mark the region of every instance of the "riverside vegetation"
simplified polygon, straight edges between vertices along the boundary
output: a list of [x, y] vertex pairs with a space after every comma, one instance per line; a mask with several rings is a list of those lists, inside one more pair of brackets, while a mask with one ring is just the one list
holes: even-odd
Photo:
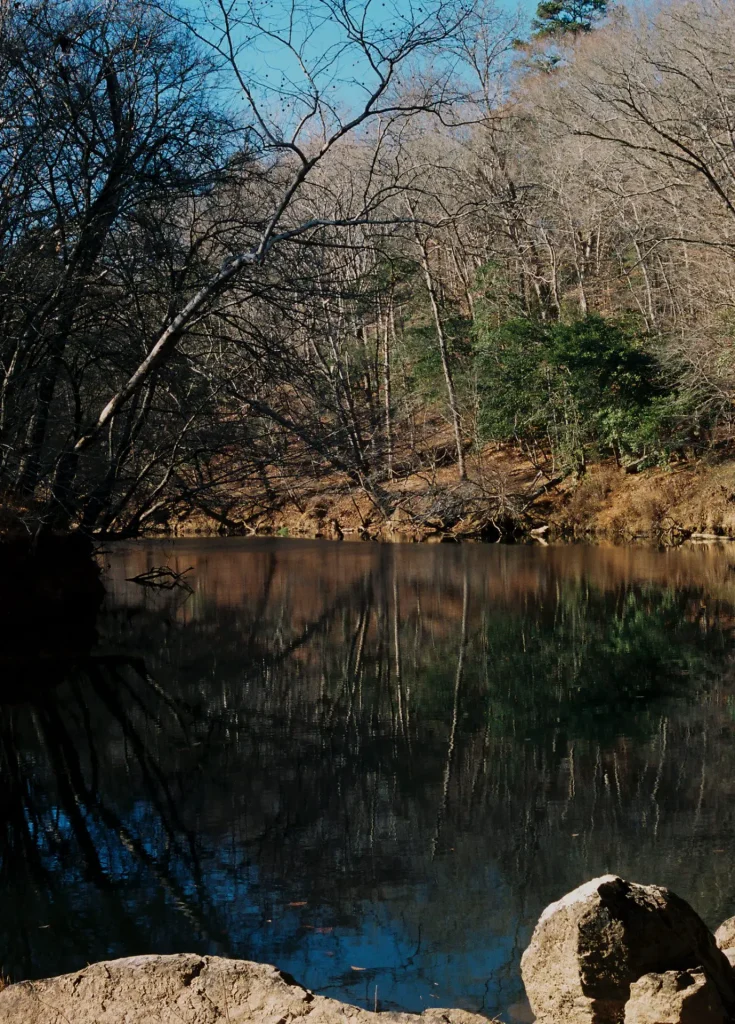
[[376, 13], [360, 0], [304, 0], [287, 5], [58, 0], [19, 4], [3, 1], [0, 12], [0, 484], [4, 530], [77, 529], [108, 536], [162, 529], [423, 536], [448, 530], [485, 537], [539, 525], [680, 536], [692, 531], [729, 532], [735, 527], [732, 436], [735, 179], [731, 132], [735, 116], [735, 10], [726, 0], [668, 0], [657, 5], [568, 0], [541, 3], [530, 28], [491, 0], [432, 0], [420, 7], [388, 2]]

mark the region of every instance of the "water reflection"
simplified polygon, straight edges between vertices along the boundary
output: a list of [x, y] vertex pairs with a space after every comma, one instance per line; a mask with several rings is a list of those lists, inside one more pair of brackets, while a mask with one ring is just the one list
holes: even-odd
[[[51, 689], [4, 708], [0, 717], [2, 954], [4, 970], [19, 978], [72, 970], [88, 961], [135, 952], [195, 950], [275, 962], [318, 991], [370, 1005], [410, 1008], [452, 1004], [504, 1015], [520, 994], [518, 959], [540, 909], [552, 899], [604, 870], [672, 885], [714, 924], [735, 910], [733, 609], [735, 552], [573, 548], [413, 547], [229, 540], [117, 546], [106, 553], [108, 591], [95, 648]], [[163, 562], [190, 573], [195, 593], [150, 593], [126, 579]]]

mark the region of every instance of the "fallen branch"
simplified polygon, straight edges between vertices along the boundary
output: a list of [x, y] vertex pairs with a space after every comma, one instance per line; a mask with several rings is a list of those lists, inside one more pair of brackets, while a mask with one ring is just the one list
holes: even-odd
[[181, 572], [177, 572], [168, 566], [158, 566], [125, 580], [141, 585], [159, 589], [172, 589], [179, 587], [193, 594], [193, 589], [185, 578], [186, 574], [192, 571], [193, 567], [189, 567]]

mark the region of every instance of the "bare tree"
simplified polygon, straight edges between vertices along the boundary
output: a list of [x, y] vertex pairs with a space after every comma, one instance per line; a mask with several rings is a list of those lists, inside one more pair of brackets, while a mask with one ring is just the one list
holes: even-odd
[[[408, 14], [395, 7], [392, 21], [373, 24], [368, 9], [324, 1], [314, 7], [290, 7], [285, 24], [265, 21], [257, 9], [248, 7], [244, 15], [236, 14], [234, 6], [218, 3], [212, 16], [206, 6], [202, 22], [173, 13], [175, 20], [213, 49], [239, 85], [249, 117], [245, 138], [256, 141], [263, 159], [282, 158], [284, 168], [283, 185], [270, 208], [264, 208], [247, 249], [228, 253], [217, 271], [178, 308], [173, 309], [153, 339], [144, 358], [59, 458], [53, 487], [60, 506], [68, 505], [81, 454], [90, 448], [121, 409], [171, 357], [183, 335], [239, 277], [245, 268], [262, 266], [277, 245], [314, 234], [325, 227], [367, 223], [375, 219], [370, 199], [355, 203], [346, 216], [328, 221], [293, 217], [299, 193], [311, 175], [344, 139], [375, 117], [407, 116], [417, 110], [436, 111], [447, 98], [446, 74], [428, 77], [420, 94], [406, 101], [393, 91], [402, 70], [413, 57], [449, 39], [468, 14], [466, 9], [441, 0]], [[274, 90], [255, 81], [246, 66], [254, 33], [267, 39], [294, 64], [300, 83], [284, 73]], [[348, 114], [341, 114], [328, 90], [336, 88], [346, 62], [359, 63], [364, 79], [347, 83], [360, 91]], [[339, 41], [324, 54], [312, 55], [314, 32], [328, 23], [338, 30]], [[272, 113], [272, 104], [280, 99], [291, 111], [283, 121]]]

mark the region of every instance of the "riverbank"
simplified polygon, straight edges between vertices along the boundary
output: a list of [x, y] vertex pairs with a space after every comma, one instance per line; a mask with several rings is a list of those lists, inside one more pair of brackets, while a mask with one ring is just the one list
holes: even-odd
[[554, 477], [550, 469], [544, 474], [527, 460], [507, 449], [487, 453], [472, 465], [468, 480], [459, 483], [453, 466], [387, 483], [382, 488], [383, 502], [337, 478], [304, 482], [296, 488], [292, 480], [283, 494], [275, 491], [267, 508], [245, 493], [233, 496], [225, 517], [199, 508], [168, 520], [165, 528], [178, 535], [222, 533], [419, 542], [450, 540], [549, 539], [605, 539], [622, 542], [642, 540], [673, 544], [689, 538], [735, 537], [735, 458], [689, 462], [632, 473], [610, 462], [590, 465], [583, 477]]
[[[540, 469], [513, 449], [493, 447], [468, 462], [468, 479], [459, 482], [455, 465], [440, 466], [368, 487], [358, 487], [341, 476], [269, 478], [267, 490], [245, 486], [162, 508], [142, 524], [141, 535], [195, 536], [200, 535], [271, 536], [402, 542], [474, 541], [576, 539], [628, 542], [639, 540], [673, 544], [689, 539], [735, 538], [735, 456], [730, 455], [631, 472], [611, 461], [590, 465], [583, 476], [555, 476], [552, 468]], [[43, 525], [42, 511], [14, 508], [11, 501], [0, 505], [0, 537], [31, 538]]]
[[568, 482], [554, 493], [549, 521], [551, 529], [563, 535], [617, 538], [621, 540], [652, 539], [673, 542], [689, 538], [735, 537], [735, 459], [729, 458], [710, 463], [701, 462], [648, 470], [633, 475], [608, 464], [593, 466], [581, 481], [575, 484]]

